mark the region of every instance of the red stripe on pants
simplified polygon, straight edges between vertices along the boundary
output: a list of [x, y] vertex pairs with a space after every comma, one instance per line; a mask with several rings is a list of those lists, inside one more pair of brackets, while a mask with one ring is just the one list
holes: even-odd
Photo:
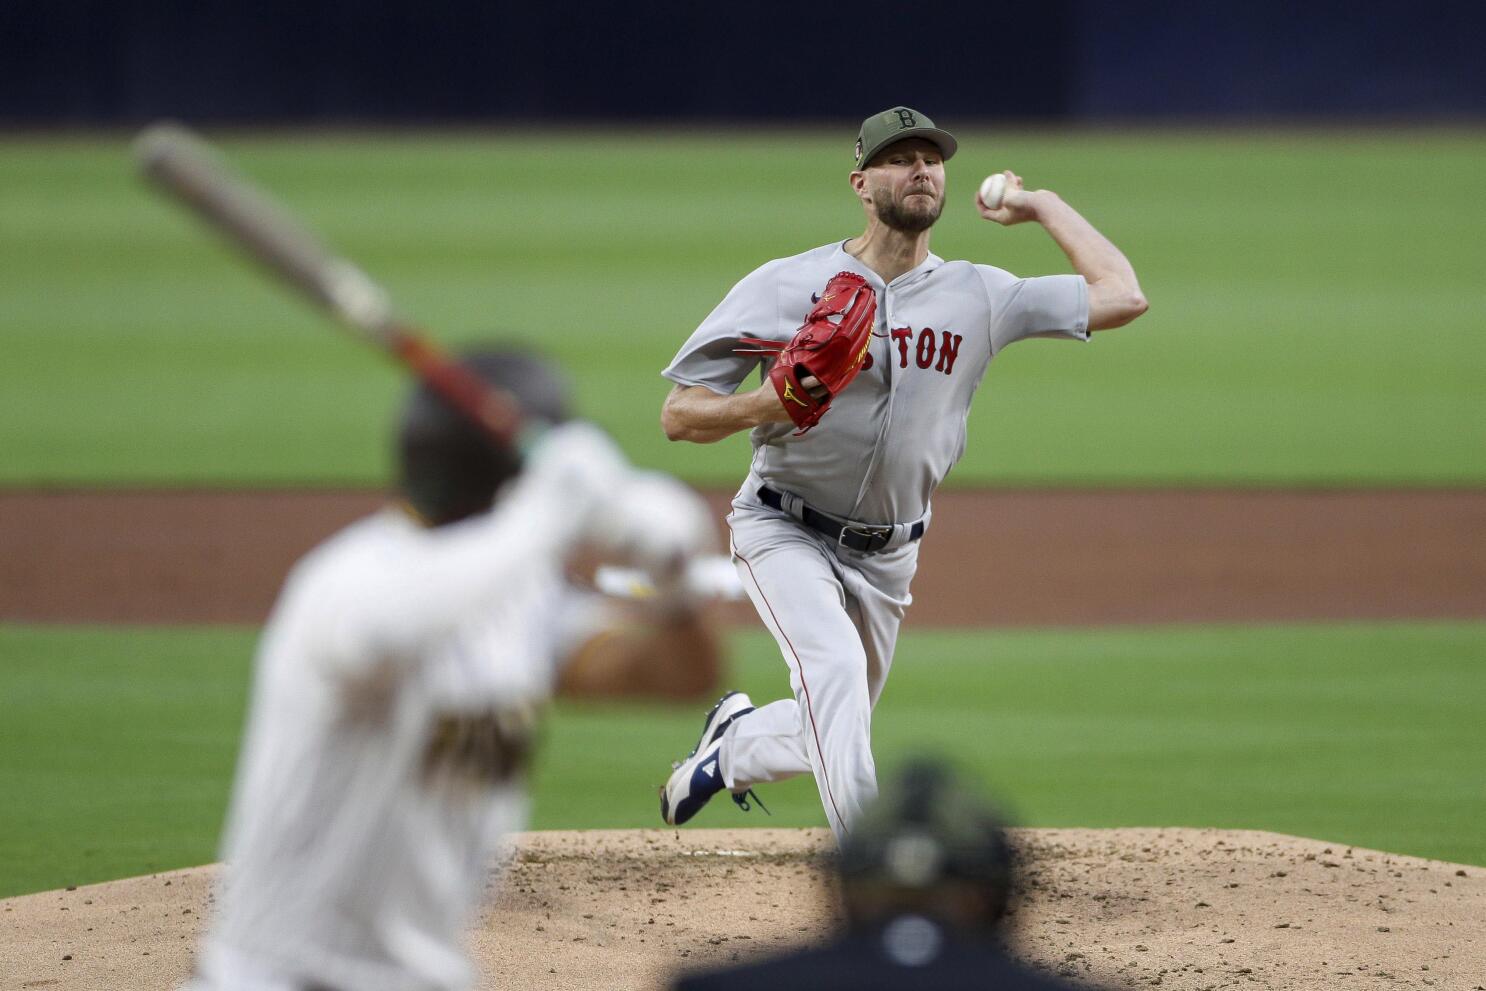
[[830, 784], [823, 750], [820, 743], [808, 686], [800, 657], [779, 621], [760, 585], [752, 568], [751, 563], [734, 549], [734, 553], [746, 566], [755, 587], [769, 612], [770, 616], [796, 661], [796, 669], [799, 673], [806, 704], [807, 712], [820, 761], [821, 774], [827, 797], [844, 834], [850, 833], [836, 805]]

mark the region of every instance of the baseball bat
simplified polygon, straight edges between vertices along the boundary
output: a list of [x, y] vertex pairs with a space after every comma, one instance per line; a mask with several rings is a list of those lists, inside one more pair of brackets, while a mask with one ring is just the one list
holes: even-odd
[[503, 445], [515, 445], [522, 424], [519, 405], [509, 393], [489, 385], [418, 330], [395, 314], [387, 292], [359, 267], [328, 249], [277, 201], [236, 170], [209, 144], [178, 124], [159, 124], [146, 129], [135, 141], [135, 155], [142, 173], [163, 191], [187, 207], [308, 300], [331, 315], [357, 337], [381, 349], [408, 368], [440, 396]]

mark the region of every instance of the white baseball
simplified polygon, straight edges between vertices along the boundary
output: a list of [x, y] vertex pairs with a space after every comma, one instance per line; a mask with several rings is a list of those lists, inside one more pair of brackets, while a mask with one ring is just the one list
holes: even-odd
[[1007, 184], [1007, 176], [1003, 173], [996, 173], [987, 177], [979, 187], [979, 197], [982, 203], [989, 209], [997, 209], [1001, 207]]

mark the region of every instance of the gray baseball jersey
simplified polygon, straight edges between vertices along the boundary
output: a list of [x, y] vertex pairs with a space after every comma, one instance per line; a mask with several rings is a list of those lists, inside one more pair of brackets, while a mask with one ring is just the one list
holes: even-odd
[[695, 331], [663, 374], [675, 383], [731, 394], [760, 363], [757, 355], [733, 355], [739, 336], [788, 341], [800, 326], [816, 295], [836, 272], [851, 271], [864, 276], [878, 293], [877, 330], [869, 352], [871, 364], [839, 395], [816, 428], [797, 438], [790, 423], [761, 425], [752, 432], [754, 475], [824, 512], [867, 523], [909, 522], [926, 515], [933, 491], [964, 451], [969, 406], [993, 356], [1006, 346], [1031, 335], [1048, 334], [1087, 340], [1087, 284], [1081, 275], [1062, 275], [1020, 279], [998, 268], [931, 256], [888, 284], [844, 250], [844, 243], [832, 243], [793, 257], [771, 261], [741, 280]]
[[[969, 405], [994, 355], [1030, 335], [1088, 339], [1088, 284], [1079, 274], [1020, 279], [998, 268], [932, 256], [888, 284], [844, 250], [844, 241], [767, 263], [743, 279], [702, 323], [662, 374], [677, 384], [732, 394], [759, 363], [758, 356], [733, 354], [739, 336], [788, 341], [798, 329], [818, 292], [841, 270], [861, 274], [878, 293], [878, 323], [869, 363], [810, 432], [797, 436], [791, 423], [763, 425], [752, 430], [753, 460], [728, 519], [734, 560], [743, 584], [789, 667], [793, 697], [770, 703], [734, 720], [723, 737], [721, 768], [726, 785], [734, 791], [808, 772], [814, 774], [828, 822], [839, 839], [877, 790], [870, 741], [871, 714], [887, 676], [918, 555], [909, 524], [929, 520], [931, 495], [964, 451]], [[896, 537], [886, 549], [870, 554], [851, 550], [800, 523], [801, 504], [840, 520], [893, 526]], [[759, 500], [761, 485], [785, 495], [777, 508]]]

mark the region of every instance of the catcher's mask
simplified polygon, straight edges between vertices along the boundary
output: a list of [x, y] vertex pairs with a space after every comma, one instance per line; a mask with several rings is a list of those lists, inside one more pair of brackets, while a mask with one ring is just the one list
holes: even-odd
[[1011, 887], [1012, 856], [1000, 814], [974, 796], [966, 783], [942, 762], [921, 758], [909, 761], [882, 791], [877, 801], [862, 814], [842, 843], [838, 862], [848, 914], [856, 925], [870, 924], [883, 917], [910, 911], [936, 917], [961, 929], [993, 931], [1005, 910]]
[[[410, 507], [431, 527], [453, 522], [489, 509], [499, 488], [522, 469], [521, 453], [516, 448], [499, 444], [429, 389], [422, 383], [411, 395], [402, 412], [398, 434], [398, 490]], [[527, 420], [553, 425], [569, 418], [567, 383], [554, 366], [530, 353], [513, 348], [480, 347], [461, 352], [460, 361], [488, 383], [512, 393]]]

